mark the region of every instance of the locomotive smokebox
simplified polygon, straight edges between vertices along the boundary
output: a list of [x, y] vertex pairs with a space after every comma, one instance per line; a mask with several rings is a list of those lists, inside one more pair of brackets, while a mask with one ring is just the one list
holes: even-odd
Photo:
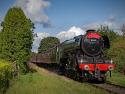
[[88, 30], [85, 36], [82, 37], [81, 44], [81, 48], [83, 52], [87, 55], [91, 56], [95, 56], [101, 54], [103, 46], [103, 40], [101, 36], [101, 35], [96, 32], [94, 31], [96, 30]]

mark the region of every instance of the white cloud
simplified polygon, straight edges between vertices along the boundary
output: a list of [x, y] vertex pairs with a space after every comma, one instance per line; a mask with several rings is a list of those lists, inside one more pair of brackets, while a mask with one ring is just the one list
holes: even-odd
[[122, 24], [125, 24], [125, 16], [122, 20]]
[[89, 24], [83, 26], [83, 29], [87, 30], [88, 29], [93, 29], [98, 30], [96, 29], [100, 28], [101, 24], [103, 26], [107, 26], [111, 29], [112, 29], [116, 32], [120, 33], [120, 30], [122, 23], [117, 22], [115, 17], [114, 16], [110, 16], [108, 19], [102, 22], [93, 22]]
[[[70, 39], [78, 35], [82, 35], [80, 34], [84, 35], [87, 29], [93, 29], [97, 30], [101, 25], [110, 26], [108, 27], [114, 30], [114, 31], [119, 33], [119, 35], [121, 31], [121, 27], [124, 23], [125, 25], [125, 19], [122, 19], [124, 20], [120, 23], [117, 22], [113, 16], [111, 17], [109, 17], [109, 19], [103, 22], [94, 22], [83, 26], [83, 28], [78, 27], [74, 26], [72, 26], [69, 30], [65, 31], [62, 31], [60, 32], [56, 35], [55, 36], [60, 39], [61, 42], [66, 41], [64, 40]], [[48, 33], [38, 33], [37, 35], [39, 36], [36, 38], [35, 39], [33, 47], [33, 51], [37, 52], [37, 49], [41, 40], [45, 37], [47, 37], [51, 35]]]
[[42, 32], [44, 33], [35, 33], [37, 34], [35, 38], [34, 36], [34, 42], [33, 43], [32, 50], [33, 52], [37, 52], [37, 50], [39, 46], [41, 40], [46, 37], [50, 36], [50, 34], [48, 33]]
[[61, 43], [62, 42], [66, 40], [74, 37], [78, 35], [85, 34], [85, 31], [78, 27], [74, 26], [72, 27], [67, 31], [62, 31], [55, 36], [60, 39]]
[[125, 25], [125, 19], [124, 17], [123, 22]]
[[93, 22], [89, 24], [83, 26], [83, 29], [87, 30], [88, 29], [93, 29], [98, 30], [96, 29], [100, 28], [101, 24], [103, 26], [107, 26], [112, 29], [116, 26], [116, 22], [113, 21], [113, 22], [109, 20], [102, 22]]
[[101, 24], [104, 25], [105, 25], [112, 29], [116, 27], [117, 23], [115, 17], [113, 15], [109, 17], [108, 20], [105, 21]]
[[113, 22], [117, 21], [116, 20], [115, 16], [114, 15], [110, 15], [112, 16], [109, 16], [108, 21]]
[[27, 16], [29, 18], [34, 22], [38, 23], [42, 23], [44, 26], [44, 24], [48, 24], [49, 23], [50, 25], [48, 17], [44, 12], [44, 9], [50, 6], [50, 2], [45, 0], [16, 0], [16, 3], [13, 5], [16, 6], [21, 7]]
[[94, 22], [83, 26], [83, 28], [84, 30], [93, 29], [97, 30], [100, 26], [100, 23], [96, 22]]
[[[60, 39], [61, 42], [63, 42], [63, 41], [74, 37], [78, 35], [85, 34], [85, 31], [78, 27], [72, 26], [74, 27], [72, 27], [67, 31], [63, 31], [59, 33], [56, 35], [55, 36]], [[41, 40], [46, 37], [50, 36], [50, 34], [48, 33], [42, 32], [44, 33], [36, 33], [37, 35], [37, 37], [34, 37], [34, 40], [32, 50], [34, 52], [39, 52], [37, 51]]]

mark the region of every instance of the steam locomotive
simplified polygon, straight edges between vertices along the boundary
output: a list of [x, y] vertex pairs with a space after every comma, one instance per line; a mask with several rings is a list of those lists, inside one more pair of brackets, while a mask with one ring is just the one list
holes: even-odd
[[59, 65], [58, 69], [59, 71], [60, 72], [66, 75], [75, 79], [79, 79], [88, 80], [96, 79], [98, 80], [105, 81], [107, 76], [107, 72], [109, 71], [111, 77], [111, 71], [114, 70], [115, 66], [113, 63], [113, 61], [105, 56], [104, 54], [104, 50], [110, 48], [110, 44], [109, 40], [107, 36], [102, 36], [94, 30], [87, 30], [85, 35], [80, 35], [68, 40], [67, 40], [60, 44], [52, 48], [45, 52], [41, 53], [42, 54], [38, 57], [41, 57], [42, 62], [51, 63], [55, 63]]

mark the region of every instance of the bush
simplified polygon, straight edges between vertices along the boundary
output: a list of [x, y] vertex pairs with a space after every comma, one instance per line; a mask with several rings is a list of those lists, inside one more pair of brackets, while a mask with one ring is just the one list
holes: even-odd
[[12, 66], [10, 62], [4, 60], [0, 60], [0, 92], [4, 92], [6, 89], [6, 87], [7, 89], [9, 85], [9, 81], [12, 77], [12, 74], [13, 70]]

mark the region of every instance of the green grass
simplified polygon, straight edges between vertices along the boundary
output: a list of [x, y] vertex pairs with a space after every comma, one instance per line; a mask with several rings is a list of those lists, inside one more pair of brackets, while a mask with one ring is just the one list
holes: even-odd
[[125, 88], [125, 75], [121, 74], [117, 72], [112, 72], [112, 77], [108, 77], [107, 81], [108, 81], [114, 84], [124, 86]]
[[69, 79], [64, 78], [66, 77], [61, 77], [57, 75], [54, 75], [50, 73], [41, 73], [35, 72], [37, 73], [30, 73], [26, 75], [22, 75], [15, 81], [14, 81], [12, 86], [7, 90], [6, 94], [107, 94], [109, 93], [103, 90], [99, 89], [98, 89], [90, 85], [84, 83], [80, 83]]

